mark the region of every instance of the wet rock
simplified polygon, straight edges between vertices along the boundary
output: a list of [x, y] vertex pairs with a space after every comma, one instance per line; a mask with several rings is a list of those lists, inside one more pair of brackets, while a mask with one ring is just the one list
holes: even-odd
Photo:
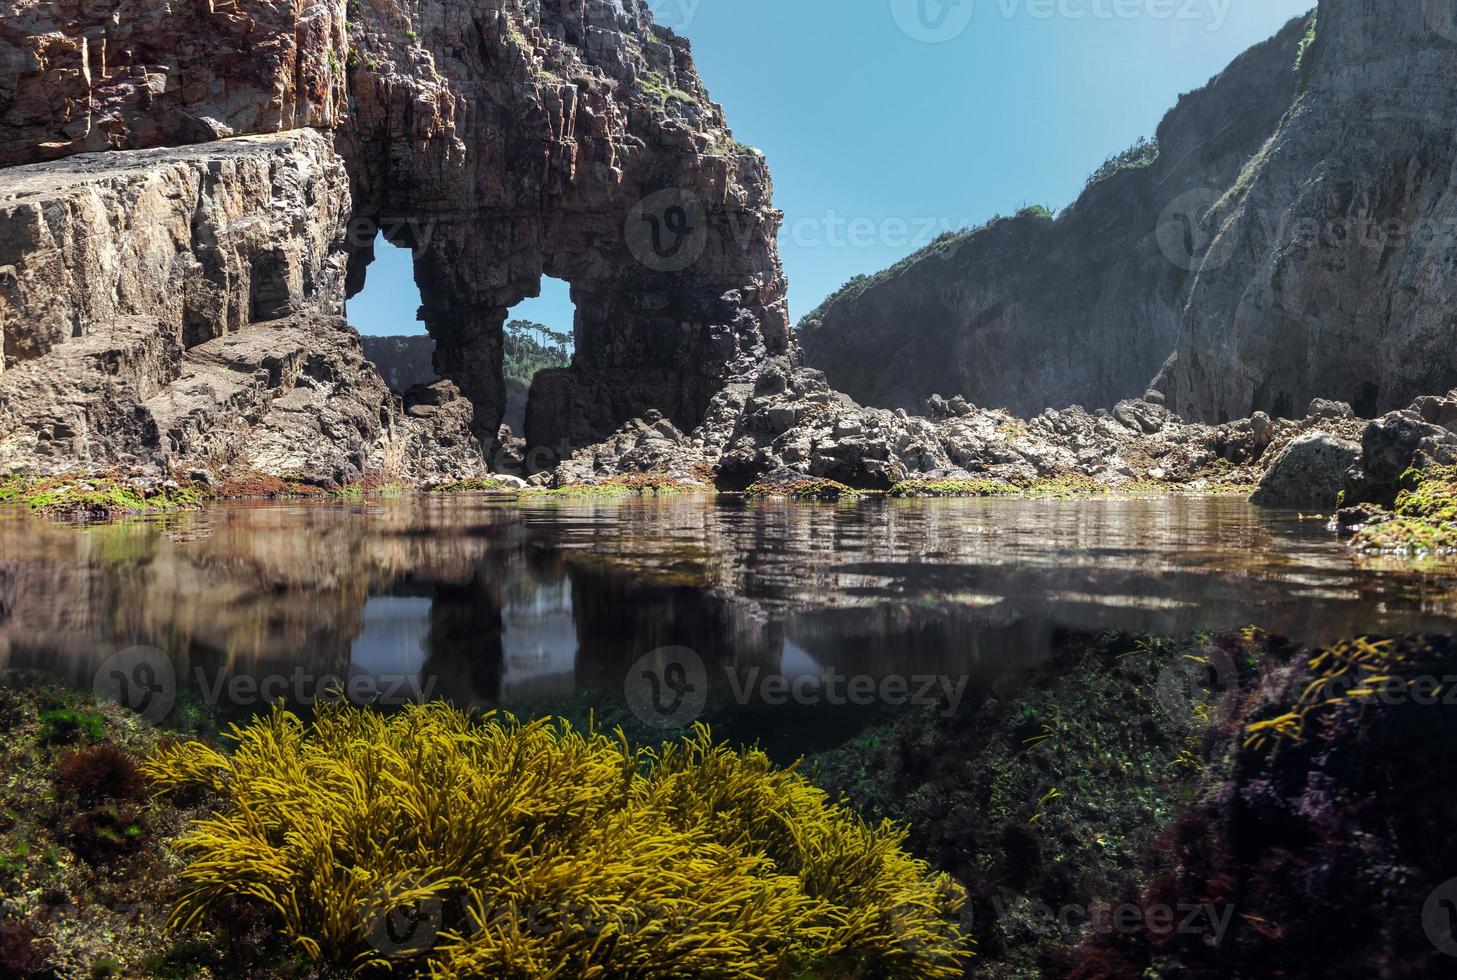
[[1359, 505], [1340, 509], [1331, 520], [1329, 529], [1343, 536], [1349, 537], [1366, 527], [1374, 526], [1394, 520], [1396, 515], [1375, 504], [1364, 503]]
[[1346, 473], [1361, 454], [1361, 445], [1316, 432], [1299, 436], [1273, 459], [1252, 499], [1254, 503], [1264, 506], [1303, 506], [1327, 508], [1335, 505], [1344, 487]]
[[1371, 423], [1362, 435], [1360, 458], [1347, 474], [1344, 501], [1351, 504], [1373, 503], [1388, 507], [1394, 505], [1397, 494], [1404, 488], [1403, 476], [1410, 470], [1457, 463], [1457, 434], [1448, 428], [1425, 421], [1419, 411], [1414, 408], [1391, 413]]

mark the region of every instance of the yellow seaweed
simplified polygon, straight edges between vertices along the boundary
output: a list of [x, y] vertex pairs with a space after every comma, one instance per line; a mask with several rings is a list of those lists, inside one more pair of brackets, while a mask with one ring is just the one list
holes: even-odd
[[219, 812], [194, 824], [176, 845], [187, 857], [171, 925], [187, 929], [228, 901], [242, 899], [271, 909], [281, 933], [313, 960], [357, 971], [442, 978], [489, 976], [530, 978], [875, 976], [956, 977], [970, 948], [954, 920], [966, 897], [960, 886], [904, 853], [905, 832], [889, 824], [868, 825], [791, 769], [776, 767], [762, 752], [715, 745], [706, 729], [652, 751], [632, 748], [623, 737], [493, 714], [479, 721], [442, 703], [411, 707], [392, 717], [336, 703], [322, 708], [311, 727], [281, 708], [231, 732], [231, 755], [192, 743], [163, 748], [142, 770], [161, 793], [201, 787], [221, 797]]

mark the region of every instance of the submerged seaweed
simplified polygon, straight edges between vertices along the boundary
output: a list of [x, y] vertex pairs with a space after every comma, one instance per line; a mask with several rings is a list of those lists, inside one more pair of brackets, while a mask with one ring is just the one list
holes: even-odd
[[437, 702], [388, 717], [340, 704], [324, 708], [310, 727], [282, 709], [233, 731], [231, 756], [198, 742], [163, 749], [142, 770], [164, 792], [202, 788], [221, 797], [220, 811], [177, 841], [189, 858], [171, 924], [183, 929], [236, 902], [265, 907], [288, 939], [314, 960], [356, 970], [385, 969], [406, 975], [547, 977], [818, 976], [952, 977], [961, 975], [968, 946], [953, 921], [965, 897], [959, 886], [903, 853], [904, 832], [889, 824], [867, 825], [792, 770], [777, 769], [763, 753], [718, 747], [702, 727], [690, 739], [652, 751], [631, 748], [623, 738], [541, 721], [525, 725], [497, 714], [480, 721]]

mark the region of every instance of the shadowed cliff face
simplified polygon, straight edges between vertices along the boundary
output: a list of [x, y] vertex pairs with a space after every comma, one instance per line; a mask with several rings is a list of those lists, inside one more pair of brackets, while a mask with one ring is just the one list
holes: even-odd
[[1295, 21], [1272, 40], [1245, 53], [1203, 90], [1184, 96], [1158, 127], [1158, 157], [1150, 164], [1118, 170], [1095, 182], [1057, 219], [1031, 212], [943, 239], [909, 261], [866, 282], [852, 284], [800, 323], [797, 335], [808, 363], [825, 371], [831, 384], [863, 403], [916, 410], [930, 394], [963, 395], [970, 401], [1031, 416], [1049, 407], [1109, 408], [1122, 399], [1142, 395], [1177, 341], [1181, 315], [1196, 265], [1181, 236], [1164, 240], [1170, 202], [1234, 183], [1245, 163], [1271, 135], [1296, 94], [1292, 67], [1304, 25]]
[[1448, 0], [1414, 3], [1374, 0], [1323, 0], [1313, 45], [1304, 59], [1305, 91], [1232, 193], [1202, 223], [1209, 244], [1190, 295], [1176, 354], [1158, 382], [1172, 409], [1203, 418], [1239, 417], [1257, 410], [1288, 416], [1315, 396], [1337, 396], [1371, 417], [1456, 384], [1453, 248], [1457, 235], [1454, 130], [1457, 118], [1457, 10]]
[[[737, 143], [697, 78], [686, 42], [655, 25], [641, 0], [399, 3], [395, 0], [184, 3], [0, 2], [0, 164], [31, 164], [0, 173], [0, 371], [31, 363], [22, 393], [0, 380], [0, 442], [28, 449], [8, 465], [106, 464], [110, 423], [102, 413], [69, 410], [63, 393], [102, 387], [87, 358], [64, 356], [63, 347], [108, 331], [122, 317], [156, 317], [165, 358], [148, 368], [144, 392], [127, 377], [105, 381], [109, 397], [145, 402], [196, 376], [186, 362], [196, 346], [289, 317], [337, 315], [362, 284], [378, 233], [414, 251], [426, 325], [436, 343], [435, 369], [474, 405], [474, 436], [493, 441], [505, 403], [500, 336], [508, 308], [539, 291], [543, 273], [568, 281], [578, 310], [574, 365], [538, 378], [527, 424], [536, 443], [561, 452], [605, 436], [631, 417], [656, 408], [686, 429], [698, 424], [715, 392], [790, 345], [769, 178], [763, 155]], [[144, 430], [125, 461], [237, 468], [234, 458], [196, 458], [193, 419], [185, 433]], [[398, 415], [375, 379], [357, 385], [360, 415]], [[397, 455], [366, 431], [351, 455], [399, 469]], [[213, 390], [206, 415], [227, 416], [227, 393]], [[267, 425], [268, 405], [248, 423]]]
[[1152, 386], [1166, 395], [1167, 406], [1191, 420], [1221, 422], [1261, 412], [1295, 418], [1317, 397], [1347, 401], [1368, 418], [1457, 384], [1452, 348], [1453, 127], [1457, 114], [1457, 20], [1450, 3], [1385, 0], [1321, 0], [1313, 43], [1300, 52], [1309, 24], [1301, 19], [1241, 57], [1205, 89], [1183, 99], [1159, 127], [1160, 156], [1151, 166], [1114, 174], [1092, 186], [1056, 220], [1023, 216], [947, 242], [870, 284], [850, 289], [802, 322], [799, 334], [808, 362], [826, 371], [831, 383], [864, 402], [910, 406], [936, 392], [1030, 413], [1074, 403], [1103, 408]]

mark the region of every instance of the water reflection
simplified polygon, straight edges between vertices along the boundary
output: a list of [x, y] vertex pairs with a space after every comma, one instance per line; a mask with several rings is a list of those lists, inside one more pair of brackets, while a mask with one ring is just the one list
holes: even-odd
[[[629, 666], [661, 647], [689, 647], [703, 662], [714, 705], [771, 735], [785, 712], [768, 717], [761, 697], [740, 705], [733, 689], [748, 676], [947, 674], [980, 684], [1046, 656], [1058, 631], [1114, 628], [1176, 633], [1254, 624], [1317, 643], [1360, 632], [1447, 631], [1457, 626], [1457, 572], [1357, 566], [1319, 525], [1229, 499], [877, 502], [841, 507], [678, 500], [516, 505], [475, 499], [403, 497], [351, 504], [232, 504], [191, 515], [80, 530], [55, 526], [9, 510], [0, 519], [0, 663], [52, 671], [88, 688], [99, 665], [119, 648], [143, 644], [166, 652], [186, 689], [217, 692], [221, 680], [284, 674], [316, 693], [324, 679], [346, 678], [366, 696], [384, 699], [389, 685], [462, 703], [562, 710], [568, 704], [619, 702]], [[224, 694], [224, 709], [257, 710], [256, 696]]]

